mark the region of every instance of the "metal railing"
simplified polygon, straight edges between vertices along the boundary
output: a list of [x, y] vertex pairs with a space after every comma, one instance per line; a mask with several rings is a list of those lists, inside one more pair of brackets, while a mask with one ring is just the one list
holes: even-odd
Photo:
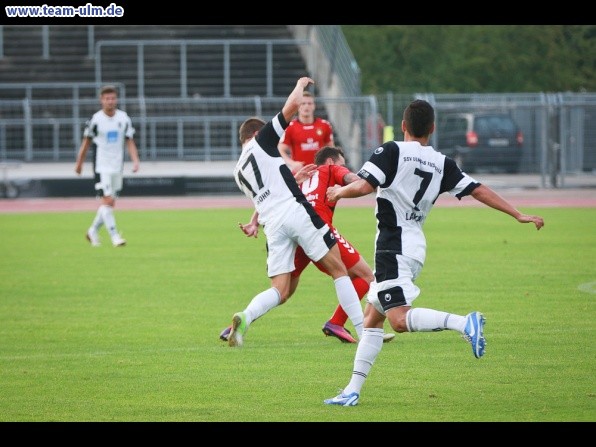
[[[432, 94], [396, 95], [389, 93], [377, 97], [379, 110], [384, 117], [387, 124], [396, 130], [396, 139], [401, 139], [401, 122], [403, 110], [411, 100], [418, 98], [427, 100], [434, 106], [438, 120], [441, 114], [455, 111], [460, 112], [476, 112], [495, 111], [508, 113], [519, 126], [524, 136], [519, 172], [541, 174], [543, 186], [564, 186], [566, 176], [584, 172], [596, 172], [596, 93], [515, 93], [493, 94]], [[430, 141], [437, 150], [441, 151], [439, 135], [437, 131]]]
[[[248, 98], [129, 98], [119, 106], [131, 116], [141, 157], [146, 160], [184, 160], [217, 161], [235, 160], [239, 153], [238, 128], [242, 121], [250, 116], [260, 116], [268, 120], [283, 107], [286, 97], [264, 97], [257, 96]], [[0, 160], [7, 159], [29, 162], [36, 161], [73, 161], [79, 147], [85, 122], [99, 109], [97, 98], [80, 98], [45, 100], [25, 98], [21, 100], [0, 100]], [[344, 107], [355, 112], [352, 118], [351, 133], [344, 137], [337, 135], [337, 141], [344, 146], [350, 162], [356, 167], [361, 163], [362, 148], [376, 145], [375, 135], [368, 135], [364, 130], [376, 104], [371, 97], [349, 98], [335, 98], [317, 97], [320, 108]]]
[[[424, 97], [434, 105], [438, 117], [443, 113], [456, 110], [462, 112], [495, 110], [510, 113], [525, 135], [519, 173], [541, 173], [545, 185], [564, 185], [565, 176], [580, 172], [596, 172], [596, 93], [559, 93], [551, 94], [456, 95], [426, 94], [353, 97], [318, 97], [317, 101], [325, 110], [344, 109], [350, 111], [349, 121], [333, 124], [335, 130], [341, 124], [350, 131], [336, 134], [336, 139], [345, 149], [352, 167], [357, 169], [384, 137], [375, 131], [382, 120], [395, 129], [395, 140], [403, 137], [399, 131], [403, 109], [413, 98]], [[239, 125], [248, 115], [269, 118], [279, 111], [286, 97], [256, 97], [245, 98], [128, 98], [120, 104], [131, 116], [137, 132], [136, 138], [143, 160], [176, 160], [223, 161], [236, 159], [239, 149], [237, 130]], [[46, 100], [25, 98], [21, 100], [0, 100], [0, 160], [37, 161], [73, 161], [79, 146], [85, 121], [99, 108], [97, 98], [73, 96], [68, 99]], [[436, 134], [431, 141], [439, 151]]]
[[[64, 98], [69, 97], [75, 100], [87, 97], [91, 97], [98, 98], [100, 87], [105, 84], [94, 82], [42, 82], [38, 83], [0, 83], [0, 100], [12, 98], [13, 100], [17, 94], [19, 99], [46, 99], [56, 97]], [[105, 82], [118, 87], [120, 103], [125, 103], [126, 99], [126, 86], [120, 82]]]
[[[293, 39], [162, 39], [158, 40], [106, 40], [97, 42], [95, 52], [95, 83], [103, 83], [103, 73], [108, 70], [111, 65], [121, 63], [121, 54], [116, 58], [114, 48], [124, 48], [129, 47], [133, 49], [133, 53], [127, 59], [136, 65], [136, 75], [137, 97], [147, 97], [146, 84], [151, 75], [146, 68], [145, 52], [157, 48], [171, 47], [176, 49], [176, 65], [167, 67], [171, 71], [178, 74], [178, 79], [173, 79], [170, 75], [170, 80], [179, 86], [180, 98], [192, 96], [189, 86], [189, 67], [191, 63], [189, 55], [189, 50], [195, 47], [199, 50], [208, 48], [216, 51], [217, 63], [217, 70], [221, 71], [221, 88], [224, 92], [219, 96], [228, 97], [232, 96], [232, 52], [234, 48], [242, 48], [245, 53], [247, 47], [252, 49], [247, 56], [252, 57], [260, 52], [264, 51], [265, 68], [264, 66], [265, 96], [274, 96], [274, 72], [275, 68], [274, 51], [275, 47], [304, 46], [309, 52], [309, 41]], [[248, 64], [244, 68], [245, 72], [251, 68]], [[258, 82], [263, 82], [259, 77]]]

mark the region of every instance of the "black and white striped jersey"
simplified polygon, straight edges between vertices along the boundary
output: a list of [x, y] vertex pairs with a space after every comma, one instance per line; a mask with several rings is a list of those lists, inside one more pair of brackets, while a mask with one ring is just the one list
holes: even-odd
[[376, 202], [377, 231], [375, 241], [377, 254], [384, 252], [405, 255], [424, 264], [426, 253], [426, 241], [422, 227], [440, 193], [447, 192], [460, 199], [469, 194], [479, 185], [477, 181], [460, 170], [455, 161], [447, 157], [430, 146], [423, 146], [416, 142], [390, 141], [377, 148], [357, 174], [377, 189]]
[[278, 113], [273, 119], [264, 125], [257, 135], [243, 146], [241, 154], [233, 172], [236, 183], [244, 194], [252, 201], [259, 215], [259, 224], [266, 226], [269, 232], [274, 232], [291, 213], [292, 208], [299, 203], [309, 209], [309, 214], [315, 214], [311, 206], [300, 189], [290, 170], [281, 156], [277, 147], [281, 136], [288, 125], [282, 114]]

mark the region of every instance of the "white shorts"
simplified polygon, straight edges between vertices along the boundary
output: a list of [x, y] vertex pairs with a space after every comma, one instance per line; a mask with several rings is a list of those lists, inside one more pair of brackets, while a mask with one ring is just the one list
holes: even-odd
[[423, 266], [420, 262], [408, 257], [400, 255], [396, 255], [398, 273], [397, 278], [378, 283], [374, 280], [370, 285], [367, 297], [367, 301], [372, 304], [379, 313], [386, 315], [386, 311], [392, 308], [406, 305], [411, 306], [413, 302], [420, 294], [420, 290], [413, 282], [418, 276]]
[[96, 173], [95, 177], [96, 181], [95, 185], [95, 189], [100, 197], [105, 197], [110, 196], [115, 198], [118, 197], [119, 193], [122, 189], [123, 183], [123, 175], [121, 172], [113, 173], [105, 173]]
[[266, 224], [263, 229], [267, 239], [267, 268], [269, 277], [291, 272], [295, 269], [294, 260], [297, 245], [301, 246], [307, 256], [315, 262], [320, 260], [337, 241], [327, 224], [317, 230], [306, 210], [302, 207], [298, 207], [296, 212], [292, 213], [285, 221], [273, 234], [268, 234]]

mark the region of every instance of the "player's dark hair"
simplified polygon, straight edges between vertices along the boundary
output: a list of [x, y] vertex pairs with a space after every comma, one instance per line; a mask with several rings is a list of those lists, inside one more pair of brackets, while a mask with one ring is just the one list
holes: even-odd
[[430, 103], [424, 100], [414, 100], [408, 105], [404, 111], [403, 118], [408, 133], [414, 137], [418, 138], [427, 137], [431, 132], [435, 119], [434, 110]]
[[118, 92], [117, 88], [113, 85], [104, 85], [100, 90], [100, 96], [105, 95], [103, 94], [113, 93], [118, 94]]
[[345, 158], [345, 156], [342, 147], [325, 146], [316, 152], [314, 159], [315, 165], [323, 165], [328, 158], [331, 158], [334, 162], [338, 161], [340, 156]]
[[243, 144], [254, 136], [255, 132], [260, 131], [262, 127], [266, 124], [263, 120], [257, 117], [252, 117], [245, 120], [241, 125], [239, 129], [239, 139], [241, 144]]

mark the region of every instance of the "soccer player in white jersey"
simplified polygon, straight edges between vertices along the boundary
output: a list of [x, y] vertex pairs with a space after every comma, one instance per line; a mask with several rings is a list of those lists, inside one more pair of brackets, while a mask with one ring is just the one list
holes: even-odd
[[132, 170], [135, 174], [139, 168], [139, 159], [137, 147], [133, 138], [135, 131], [130, 118], [127, 113], [117, 108], [118, 102], [117, 89], [113, 86], [103, 86], [100, 92], [100, 101], [102, 109], [94, 114], [85, 126], [83, 139], [80, 146], [76, 162], [75, 171], [80, 176], [88, 149], [94, 142], [93, 161], [96, 194], [100, 197], [101, 202], [94, 219], [86, 234], [87, 240], [94, 246], [100, 246], [99, 229], [105, 224], [114, 247], [124, 246], [126, 242], [121, 236], [117, 229], [114, 213], [115, 202], [122, 188], [123, 178], [124, 147], [126, 146], [133, 165]]
[[411, 308], [420, 291], [414, 282], [420, 273], [426, 257], [426, 242], [422, 227], [440, 193], [448, 192], [459, 199], [468, 195], [485, 204], [512, 217], [521, 223], [533, 223], [538, 230], [545, 225], [542, 217], [523, 214], [492, 190], [461, 171], [454, 161], [429, 146], [429, 139], [435, 127], [434, 109], [427, 101], [415, 100], [404, 111], [402, 125], [405, 141], [390, 141], [377, 148], [358, 172], [361, 179], [343, 187], [334, 186], [327, 189], [327, 197], [330, 201], [363, 196], [376, 190], [376, 205], [377, 229], [375, 239], [375, 251], [374, 280], [368, 292], [363, 333], [355, 354], [351, 381], [338, 395], [323, 402], [327, 404], [347, 406], [357, 405], [362, 387], [383, 345], [383, 323], [387, 318], [395, 332], [428, 332], [451, 330], [459, 332], [472, 346], [473, 355], [477, 358], [483, 357], [485, 350], [484, 326], [485, 318], [480, 312], [472, 312], [465, 316], [424, 308]]
[[294, 269], [294, 255], [299, 244], [310, 259], [320, 262], [333, 278], [339, 302], [351, 321], [359, 337], [362, 332], [363, 314], [359, 299], [343, 262], [333, 233], [305, 197], [277, 148], [281, 136], [301, 104], [305, 88], [314, 82], [310, 77], [301, 77], [288, 97], [280, 113], [267, 123], [257, 117], [247, 118], [239, 128], [239, 138], [242, 145], [242, 152], [234, 171], [234, 177], [240, 189], [253, 203], [267, 241], [267, 269], [271, 284], [270, 288], [254, 296], [244, 311], [235, 313], [232, 319], [232, 327], [227, 341], [231, 347], [241, 346], [246, 332], [250, 324], [273, 308], [287, 301], [290, 295], [291, 273]]

